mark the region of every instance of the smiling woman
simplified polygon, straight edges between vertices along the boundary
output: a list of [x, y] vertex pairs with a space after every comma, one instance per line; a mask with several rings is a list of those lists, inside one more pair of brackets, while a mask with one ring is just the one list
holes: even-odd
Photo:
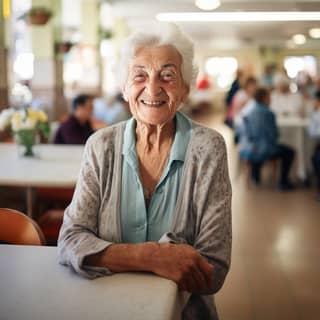
[[176, 282], [180, 290], [188, 291], [192, 294], [182, 314], [182, 319], [218, 319], [211, 294], [217, 292], [222, 286], [230, 265], [231, 237], [231, 188], [228, 173], [225, 142], [217, 132], [194, 123], [177, 110], [187, 97], [194, 72], [192, 43], [175, 25], [160, 23], [155, 29], [134, 33], [124, 45], [120, 74], [123, 94], [134, 117], [128, 121], [99, 131], [88, 140], [80, 174], [72, 202], [66, 210], [58, 244], [60, 262], [72, 266], [78, 273], [90, 278], [111, 274], [116, 272], [147, 271]]

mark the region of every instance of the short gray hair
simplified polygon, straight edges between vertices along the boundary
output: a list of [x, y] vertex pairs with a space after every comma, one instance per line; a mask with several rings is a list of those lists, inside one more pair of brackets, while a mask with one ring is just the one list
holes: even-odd
[[194, 46], [191, 40], [176, 24], [172, 23], [157, 22], [147, 26], [142, 30], [137, 31], [130, 35], [125, 41], [121, 51], [119, 70], [120, 84], [121, 88], [124, 88], [128, 75], [128, 70], [130, 61], [134, 56], [137, 50], [145, 46], [158, 46], [169, 45], [173, 47], [178, 51], [182, 58], [181, 70], [183, 79], [186, 85], [192, 86], [196, 77], [198, 69], [194, 63]]

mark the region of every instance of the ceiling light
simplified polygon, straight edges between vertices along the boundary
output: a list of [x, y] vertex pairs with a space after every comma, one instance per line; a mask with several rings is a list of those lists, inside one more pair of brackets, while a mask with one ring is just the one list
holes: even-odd
[[178, 21], [209, 22], [264, 22], [287, 21], [320, 21], [320, 12], [316, 11], [312, 12], [303, 11], [305, 12], [295, 12], [291, 11], [289, 12], [170, 12], [158, 13], [156, 16], [157, 19], [161, 21]]
[[313, 28], [309, 30], [309, 33], [310, 37], [314, 38], [318, 39], [316, 38], [320, 38], [320, 28]]
[[219, 7], [220, 5], [220, 1], [218, 0], [195, 0], [195, 5], [199, 8], [203, 10], [213, 10]]
[[302, 34], [295, 34], [292, 38], [293, 42], [298, 45], [301, 45], [305, 43], [306, 41], [306, 37]]

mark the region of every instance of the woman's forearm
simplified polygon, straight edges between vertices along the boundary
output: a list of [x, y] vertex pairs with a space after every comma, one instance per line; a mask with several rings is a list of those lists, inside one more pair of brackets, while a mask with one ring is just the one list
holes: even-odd
[[85, 258], [84, 264], [86, 265], [102, 267], [108, 268], [111, 272], [115, 272], [144, 271], [148, 271], [153, 272], [153, 268], [154, 269], [152, 256], [155, 254], [160, 244], [153, 242], [145, 242], [147, 243], [131, 244], [113, 244], [102, 251], [98, 253], [89, 256]]
[[84, 263], [86, 265], [95, 266], [108, 268], [112, 272], [116, 272], [143, 271], [152, 272], [160, 276], [171, 280], [177, 283], [179, 289], [197, 293], [204, 293], [209, 291], [213, 286], [214, 280], [213, 276], [214, 272], [214, 267], [207, 262], [205, 258], [200, 255], [192, 246], [184, 244], [161, 244], [154, 242], [148, 242], [136, 244], [112, 244], [104, 250], [100, 252], [86, 257]]

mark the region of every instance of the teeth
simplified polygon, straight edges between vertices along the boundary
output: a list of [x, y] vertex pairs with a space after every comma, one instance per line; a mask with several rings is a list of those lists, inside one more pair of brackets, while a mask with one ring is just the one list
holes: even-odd
[[149, 101], [143, 100], [141, 101], [145, 104], [154, 105], [159, 105], [163, 103], [163, 101]]

